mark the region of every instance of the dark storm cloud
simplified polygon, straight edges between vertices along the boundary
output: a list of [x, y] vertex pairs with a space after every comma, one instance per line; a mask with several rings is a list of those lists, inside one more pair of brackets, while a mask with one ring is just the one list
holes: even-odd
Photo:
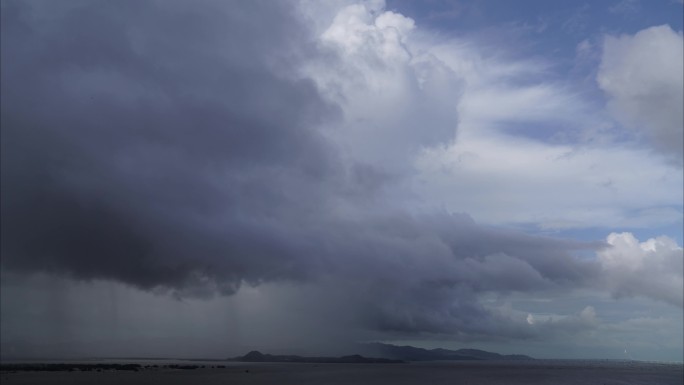
[[352, 303], [347, 304], [347, 309], [356, 309], [362, 323], [378, 330], [401, 333], [431, 332], [467, 336], [533, 337], [536, 332], [516, 325], [508, 315], [500, 315], [480, 302], [481, 293], [541, 292], [591, 286], [597, 277], [595, 262], [577, 260], [572, 253], [581, 248], [587, 249], [600, 246], [530, 236], [519, 233], [479, 226], [466, 215], [443, 214], [415, 217], [400, 215], [366, 222], [355, 227], [353, 232], [334, 231], [334, 235], [327, 235], [327, 239], [341, 238], [334, 248], [337, 264], [334, 269], [333, 286], [349, 292]]
[[382, 185], [394, 182], [381, 170], [362, 164], [347, 164], [336, 157], [336, 147], [317, 131], [318, 124], [340, 117], [337, 108], [324, 101], [311, 81], [296, 77], [297, 65], [317, 54], [306, 30], [284, 2], [261, 1], [225, 2], [16, 2], [2, 3], [2, 267], [18, 270], [58, 272], [80, 279], [110, 279], [145, 289], [163, 289], [187, 296], [234, 293], [242, 285], [285, 280], [315, 282], [346, 306], [338, 311], [354, 313], [366, 327], [386, 331], [486, 333], [497, 329], [492, 313], [478, 302], [478, 293], [547, 290], [588, 285], [596, 278], [597, 265], [577, 259], [572, 253], [599, 246], [539, 237], [478, 226], [466, 215], [437, 214], [412, 217], [382, 200]]
[[262, 233], [254, 218], [268, 218], [311, 198], [308, 191], [298, 191], [298, 183], [312, 188], [334, 170], [324, 142], [311, 128], [315, 122], [335, 111], [323, 102], [310, 82], [290, 78], [288, 73], [306, 49], [302, 28], [282, 3], [243, 2], [229, 6], [216, 2], [201, 2], [201, 6], [169, 2], [89, 2], [64, 4], [13, 2], [3, 4], [2, 137], [3, 260], [6, 265], [65, 270], [81, 277], [105, 277], [123, 280], [141, 287], [182, 286], [194, 277], [218, 275], [219, 281], [236, 283], [243, 278], [260, 279], [266, 272], [252, 273], [250, 258], [260, 258], [259, 265], [278, 253], [278, 237]]

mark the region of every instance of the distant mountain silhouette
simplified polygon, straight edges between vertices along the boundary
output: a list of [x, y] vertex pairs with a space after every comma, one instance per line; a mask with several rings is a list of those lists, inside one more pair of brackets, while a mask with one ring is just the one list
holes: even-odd
[[294, 355], [278, 355], [264, 354], [258, 351], [252, 351], [243, 356], [230, 359], [230, 361], [249, 362], [281, 362], [304, 363], [403, 363], [402, 360], [395, 359], [379, 358], [365, 357], [357, 354], [353, 355], [338, 357], [306, 357]]
[[430, 350], [411, 346], [398, 346], [389, 344], [377, 343], [371, 343], [369, 344], [364, 344], [361, 350], [366, 354], [381, 357], [406, 361], [466, 360], [531, 360], [534, 358], [524, 355], [503, 355], [496, 353], [474, 349], [465, 349], [451, 350], [439, 348]]
[[525, 355], [506, 355], [475, 349], [465, 349], [451, 350], [439, 348], [435, 349], [427, 349], [410, 346], [399, 346], [381, 343], [357, 344], [359, 351], [367, 356], [357, 354], [338, 357], [307, 357], [295, 355], [278, 355], [264, 354], [258, 351], [252, 351], [243, 356], [233, 358], [228, 361], [249, 362], [272, 362], [317, 363], [399, 363], [407, 361], [467, 361], [496, 360], [500, 361], [521, 360], [533, 360], [533, 358]]

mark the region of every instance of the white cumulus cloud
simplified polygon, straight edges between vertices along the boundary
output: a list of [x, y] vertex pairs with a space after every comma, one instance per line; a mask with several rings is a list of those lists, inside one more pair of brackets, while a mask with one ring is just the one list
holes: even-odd
[[624, 233], [611, 233], [607, 238], [607, 243], [611, 246], [597, 253], [604, 270], [606, 282], [605, 283], [616, 297], [622, 297], [643, 296], [663, 301], [678, 306], [682, 306], [684, 285], [683, 280], [683, 249], [671, 238], [664, 236], [649, 239], [641, 243], [633, 234], [626, 232]]
[[[404, 174], [421, 148], [433, 146], [452, 141], [456, 131], [457, 121], [457, 105], [462, 87], [460, 76], [433, 55], [423, 52], [417, 40], [415, 22], [411, 18], [385, 9], [382, 1], [341, 6], [326, 28], [322, 28], [318, 38], [320, 48], [330, 53], [329, 59], [313, 63], [303, 71], [315, 81], [323, 95], [342, 108], [344, 120], [330, 130], [332, 138], [350, 158], [394, 174]], [[309, 12], [324, 14], [306, 4]]]
[[598, 84], [609, 98], [609, 109], [622, 124], [639, 132], [659, 151], [669, 154], [681, 165], [682, 159], [684, 120], [684, 45], [681, 31], [676, 32], [666, 25], [661, 25], [642, 30], [634, 35], [605, 36], [602, 60], [597, 77]]

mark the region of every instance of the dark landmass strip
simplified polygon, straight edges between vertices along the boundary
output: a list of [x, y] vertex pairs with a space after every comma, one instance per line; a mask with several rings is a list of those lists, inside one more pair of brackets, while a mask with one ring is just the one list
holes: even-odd
[[439, 348], [430, 350], [411, 346], [399, 346], [380, 343], [360, 344], [359, 349], [364, 354], [374, 358], [363, 356], [358, 354], [339, 357], [305, 357], [294, 355], [274, 355], [253, 351], [241, 357], [237, 357], [228, 360], [242, 362], [299, 362], [322, 363], [398, 363], [410, 361], [519, 361], [535, 360], [531, 357], [517, 354], [511, 355], [506, 355], [475, 349], [465, 349], [451, 350]]
[[407, 361], [430, 361], [447, 360], [451, 361], [464, 360], [485, 360], [510, 361], [533, 360], [534, 358], [524, 355], [506, 355], [474, 349], [465, 349], [451, 350], [439, 348], [430, 350], [411, 346], [398, 346], [389, 344], [377, 343], [363, 344], [363, 351], [376, 356]]
[[304, 363], [403, 363], [404, 361], [396, 359], [365, 357], [357, 354], [353, 355], [338, 357], [306, 357], [294, 355], [279, 355], [263, 354], [257, 351], [252, 351], [245, 355], [245, 356], [229, 359], [230, 361], [247, 362], [281, 362]]
[[226, 365], [188, 365], [176, 364], [160, 365], [122, 364], [109, 364], [99, 363], [95, 364], [73, 363], [58, 363], [42, 364], [38, 363], [26, 364], [4, 364], [0, 365], [0, 372], [11, 372], [34, 371], [46, 372], [69, 371], [67, 372], [81, 371], [85, 372], [92, 371], [102, 372], [103, 371], [114, 371], [118, 370], [127, 371], [153, 370], [158, 369], [172, 369], [189, 370], [210, 368], [215, 369], [225, 369]]
[[139, 364], [101, 364], [65, 363], [57, 363], [45, 364], [34, 363], [30, 364], [4, 364], [0, 365], [0, 371], [7, 371], [11, 372], [16, 371], [78, 371], [93, 371], [113, 370], [136, 371], [140, 370], [143, 367]]
[[[294, 355], [279, 355], [263, 354], [258, 351], [252, 351], [245, 355], [225, 360], [209, 359], [184, 359], [184, 361], [225, 361], [259, 363], [360, 363], [403, 363], [409, 361], [527, 361], [535, 359], [525, 355], [506, 355], [474, 349], [465, 349], [451, 350], [439, 348], [430, 350], [411, 346], [401, 346], [379, 343], [357, 345], [359, 349], [367, 356], [357, 354], [338, 357], [309, 357]], [[132, 363], [123, 364], [114, 363], [18, 363], [16, 364], [0, 364], [0, 371], [7, 372], [30, 371], [45, 371], [49, 372], [60, 371], [131, 371], [163, 369], [179, 369], [186, 370], [210, 368], [217, 369], [226, 367], [222, 365], [184, 365], [178, 364], [156, 365], [144, 365]], [[142, 360], [165, 360], [169, 358], [134, 358]]]

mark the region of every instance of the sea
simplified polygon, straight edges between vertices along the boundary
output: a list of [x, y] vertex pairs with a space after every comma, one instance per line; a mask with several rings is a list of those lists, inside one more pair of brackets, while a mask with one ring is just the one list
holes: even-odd
[[[159, 360], [148, 361], [142, 360], [91, 360], [86, 363], [137, 363], [142, 366], [140, 371], [68, 371], [56, 372], [28, 371], [1, 371], [0, 376], [2, 385], [19, 384], [89, 384], [105, 385], [112, 384], [172, 384], [235, 384], [256, 385], [267, 384], [290, 385], [440, 385], [545, 384], [568, 385], [590, 384], [601, 385], [684, 385], [684, 363], [596, 360], [542, 360], [520, 361], [468, 361], [414, 362], [399, 364], [324, 364], [302, 363], [246, 363], [209, 361]], [[193, 370], [173, 368], [173, 364], [198, 366]]]

